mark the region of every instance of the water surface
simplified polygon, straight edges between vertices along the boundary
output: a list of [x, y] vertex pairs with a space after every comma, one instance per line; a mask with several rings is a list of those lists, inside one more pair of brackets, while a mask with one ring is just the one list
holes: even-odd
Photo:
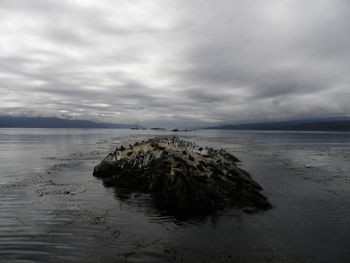
[[204, 130], [175, 134], [199, 144], [228, 150], [242, 160], [241, 164], [264, 188], [264, 192], [274, 206], [272, 210], [248, 216], [233, 209], [227, 209], [210, 216], [185, 219], [176, 217], [155, 209], [148, 195], [137, 193], [127, 195], [112, 188], [105, 188], [101, 181], [92, 176], [93, 167], [101, 161], [105, 155], [121, 144], [126, 145], [157, 134], [172, 134], [168, 132], [155, 131], [84, 129], [0, 129], [0, 262], [216, 262], [350, 262], [350, 133], [271, 132]]

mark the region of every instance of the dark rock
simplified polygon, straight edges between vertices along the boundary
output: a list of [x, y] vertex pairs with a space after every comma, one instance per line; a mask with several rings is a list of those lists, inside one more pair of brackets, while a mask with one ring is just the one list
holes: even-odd
[[126, 149], [122, 144], [119, 149], [121, 151], [127, 150]]
[[267, 209], [272, 206], [260, 192], [263, 188], [253, 180], [247, 172], [236, 166], [237, 158], [224, 150], [214, 150], [210, 148], [200, 148], [191, 142], [181, 140], [175, 136], [165, 137], [157, 137], [135, 144], [127, 150], [123, 147], [107, 156], [94, 170], [94, 176], [103, 178], [106, 185], [127, 188], [133, 190], [140, 190], [151, 194], [157, 204], [164, 208], [180, 211], [210, 211], [230, 206], [240, 208], [247, 212]]

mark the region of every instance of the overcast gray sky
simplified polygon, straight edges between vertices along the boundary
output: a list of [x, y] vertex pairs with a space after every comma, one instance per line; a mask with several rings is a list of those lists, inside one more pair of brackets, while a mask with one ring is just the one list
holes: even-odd
[[344, 0], [229, 0], [14, 0], [0, 0], [0, 115], [52, 116], [126, 123], [173, 126], [225, 123], [350, 115], [350, 1]]

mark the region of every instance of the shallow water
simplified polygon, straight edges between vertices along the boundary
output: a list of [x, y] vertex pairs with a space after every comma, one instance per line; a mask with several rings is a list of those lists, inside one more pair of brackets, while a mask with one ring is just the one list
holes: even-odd
[[228, 209], [211, 216], [192, 218], [178, 218], [155, 209], [148, 195], [137, 193], [129, 195], [112, 188], [105, 188], [101, 181], [92, 176], [93, 167], [107, 154], [121, 143], [125, 145], [158, 134], [171, 134], [170, 132], [126, 130], [50, 129], [0, 129], [0, 262], [215, 262], [350, 262], [350, 133], [269, 132], [201, 130], [177, 135], [202, 145], [226, 149], [242, 160], [241, 164], [264, 188], [264, 192], [273, 204], [273, 209], [253, 215], [243, 214], [233, 209]]

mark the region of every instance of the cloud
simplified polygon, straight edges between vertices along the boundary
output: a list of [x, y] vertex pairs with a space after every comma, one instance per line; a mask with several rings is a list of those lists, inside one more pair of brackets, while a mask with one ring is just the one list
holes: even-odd
[[59, 116], [125, 123], [142, 123], [148, 125], [181, 125], [185, 126], [248, 121], [273, 120], [350, 115], [349, 99], [350, 37], [350, 5], [341, 0], [285, 0], [217, 1], [201, 0], [181, 1], [111, 0], [101, 1], [3, 0], [0, 6], [0, 21], [2, 25], [0, 48], [0, 114], [51, 116]]

